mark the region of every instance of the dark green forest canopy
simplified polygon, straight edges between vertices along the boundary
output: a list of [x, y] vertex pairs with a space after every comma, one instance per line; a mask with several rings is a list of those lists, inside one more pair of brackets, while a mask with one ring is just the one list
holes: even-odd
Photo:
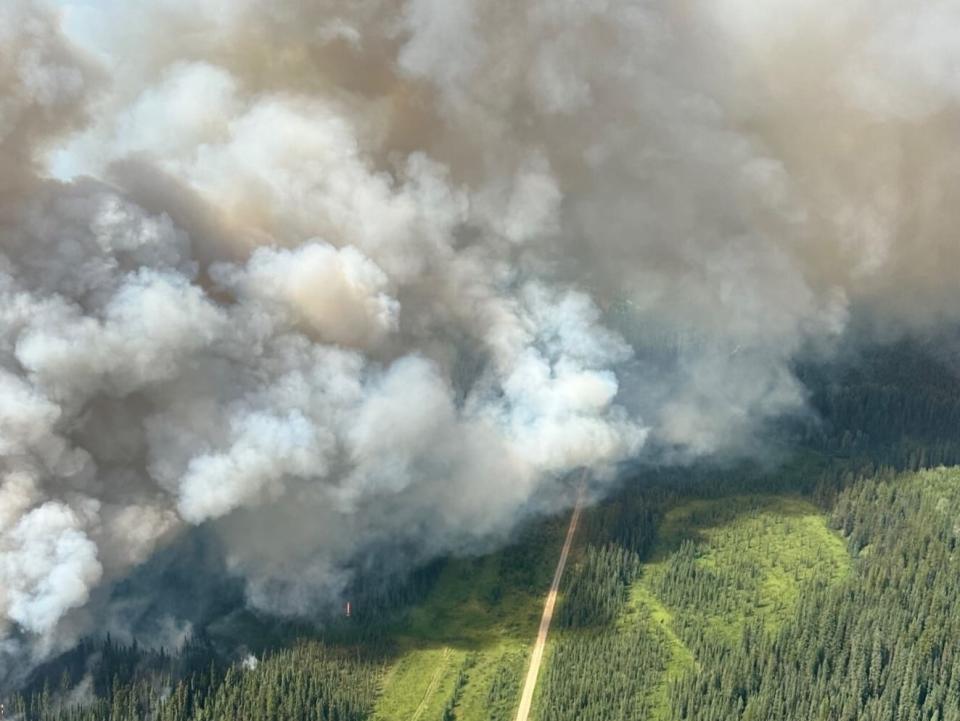
[[[822, 422], [797, 430], [796, 451], [782, 465], [640, 469], [615, 497], [586, 512], [568, 570], [533, 710], [539, 721], [658, 719], [665, 721], [790, 720], [960, 721], [960, 555], [960, 468], [939, 466], [960, 461], [960, 385], [946, 365], [898, 347], [887, 356], [842, 368], [805, 370]], [[436, 721], [510, 720], [514, 712], [525, 662], [563, 527], [563, 518], [533, 523], [511, 547], [481, 559], [446, 559], [390, 586], [357, 587], [358, 614], [317, 628], [250, 621], [247, 659], [202, 633], [176, 655], [119, 644], [109, 639], [91, 640], [36, 673], [26, 688], [6, 699], [7, 717], [25, 721], [296, 719], [385, 721], [413, 716]]]

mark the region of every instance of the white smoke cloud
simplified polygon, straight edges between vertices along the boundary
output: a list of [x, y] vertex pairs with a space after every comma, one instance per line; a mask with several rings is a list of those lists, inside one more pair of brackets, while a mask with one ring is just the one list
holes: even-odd
[[[85, 518], [64, 504], [55, 502], [48, 502], [24, 514], [0, 539], [1, 576], [4, 580], [0, 601], [5, 617], [27, 631], [42, 635], [51, 632], [67, 610], [80, 606], [88, 600], [91, 587], [101, 579], [102, 568], [97, 559], [97, 547], [84, 532]], [[83, 511], [88, 515], [96, 515], [96, 501], [89, 501]]]
[[301, 324], [307, 332], [326, 342], [351, 347], [369, 347], [397, 328], [398, 302], [387, 294], [389, 280], [382, 270], [352, 246], [338, 249], [328, 244], [317, 242], [302, 245], [294, 251], [261, 248], [255, 251], [245, 269], [216, 266], [211, 271], [214, 278], [241, 299], [263, 307], [275, 307], [278, 313], [292, 317], [292, 322]]
[[319, 477], [326, 475], [327, 467], [324, 456], [332, 450], [333, 439], [320, 437], [315, 427], [299, 413], [292, 413], [287, 417], [270, 416], [262, 413], [254, 413], [237, 418], [231, 418], [230, 447], [224, 452], [200, 455], [192, 458], [180, 482], [178, 510], [186, 520], [195, 523], [225, 515], [241, 505], [253, 505], [265, 498], [282, 495], [284, 479]]
[[[109, 587], [186, 529], [198, 523], [224, 541], [229, 571], [244, 579], [250, 604], [277, 613], [310, 614], [334, 602], [365, 555], [387, 547], [409, 565], [446, 552], [467, 552], [504, 538], [525, 514], [567, 503], [562, 478], [585, 465], [601, 482], [654, 438], [681, 457], [750, 449], [767, 420], [804, 410], [806, 392], [791, 370], [803, 352], [830, 349], [857, 313], [879, 317], [893, 333], [957, 319], [956, 171], [960, 157], [952, 138], [958, 107], [953, 4], [774, 2], [761, 8], [736, 0], [705, 3], [433, 0], [343, 2], [61, 0], [55, 9], [37, 0], [8, 0], [0, 12], [0, 678], [97, 627], [121, 629], [123, 614], [105, 611]], [[171, 629], [189, 629], [189, 620], [164, 617]]]

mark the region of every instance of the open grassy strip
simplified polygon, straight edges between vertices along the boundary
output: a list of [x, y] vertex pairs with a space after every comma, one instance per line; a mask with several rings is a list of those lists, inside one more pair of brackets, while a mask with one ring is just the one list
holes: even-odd
[[425, 721], [510, 721], [516, 708], [523, 672], [542, 609], [543, 595], [549, 583], [566, 527], [564, 517], [535, 524], [513, 546], [479, 558], [449, 560], [426, 598], [389, 632], [397, 651], [385, 675], [373, 717], [379, 721], [409, 721], [413, 718]]

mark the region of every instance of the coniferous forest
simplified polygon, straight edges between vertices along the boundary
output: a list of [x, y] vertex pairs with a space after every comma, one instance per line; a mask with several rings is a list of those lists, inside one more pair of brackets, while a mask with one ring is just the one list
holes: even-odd
[[[843, 382], [819, 386], [820, 425], [784, 429], [798, 449], [774, 465], [745, 462], [635, 469], [616, 495], [586, 510], [567, 569], [532, 713], [540, 721], [686, 721], [960, 721], [960, 468], [949, 466], [957, 459], [960, 388], [946, 369], [896, 350], [884, 362], [832, 374]], [[439, 721], [513, 719], [531, 640], [567, 519], [557, 516], [532, 523], [509, 547], [481, 557], [444, 560], [375, 590], [356, 589], [357, 615], [275, 631], [253, 654], [199, 633], [178, 651], [140, 647], [105, 638], [92, 639], [42, 667], [6, 699], [6, 717], [26, 721], [234, 721], [351, 721], [411, 718]], [[917, 390], [904, 381], [904, 375], [922, 379]]]
[[960, 0], [0, 0], [0, 721], [960, 721]]

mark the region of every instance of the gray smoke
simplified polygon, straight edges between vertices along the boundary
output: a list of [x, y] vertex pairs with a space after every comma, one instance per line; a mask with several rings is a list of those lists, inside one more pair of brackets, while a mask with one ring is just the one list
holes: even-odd
[[410, 564], [447, 552], [468, 552], [505, 538], [523, 516], [568, 503], [564, 480], [574, 468], [590, 467], [600, 487], [653, 436], [680, 456], [751, 451], [766, 421], [805, 410], [805, 391], [790, 369], [797, 358], [837, 347], [854, 318], [870, 318], [891, 334], [956, 322], [960, 245], [954, 238], [960, 152], [953, 140], [960, 96], [957, 4], [778, 0], [761, 8], [741, 0], [636, 3], [629, 0], [359, 0], [157, 0], [146, 4], [112, 0], [4, 0], [0, 22], [0, 679], [72, 643], [82, 634], [117, 623], [105, 591], [171, 541], [201, 523], [224, 542], [228, 571], [243, 580], [249, 604], [277, 614], [311, 614], [336, 602], [357, 560], [374, 547], [402, 548]]

